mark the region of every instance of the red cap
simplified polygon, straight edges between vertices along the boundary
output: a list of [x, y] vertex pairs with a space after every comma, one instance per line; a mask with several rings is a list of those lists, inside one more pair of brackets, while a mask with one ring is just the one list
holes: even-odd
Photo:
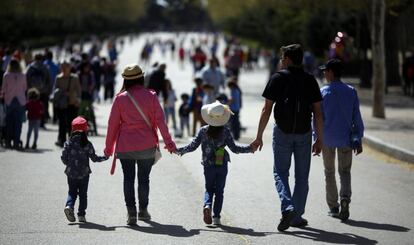
[[72, 122], [72, 132], [75, 131], [82, 131], [86, 132], [88, 129], [88, 124], [86, 119], [82, 117], [78, 116]]

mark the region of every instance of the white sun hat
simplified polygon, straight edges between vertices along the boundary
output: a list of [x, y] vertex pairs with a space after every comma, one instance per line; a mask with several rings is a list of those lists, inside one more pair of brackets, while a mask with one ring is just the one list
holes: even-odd
[[201, 115], [203, 120], [209, 125], [219, 127], [217, 126], [222, 126], [226, 124], [229, 120], [231, 115], [233, 115], [233, 113], [228, 106], [223, 104], [218, 101], [214, 101], [216, 102], [210, 104], [204, 105], [201, 109]]

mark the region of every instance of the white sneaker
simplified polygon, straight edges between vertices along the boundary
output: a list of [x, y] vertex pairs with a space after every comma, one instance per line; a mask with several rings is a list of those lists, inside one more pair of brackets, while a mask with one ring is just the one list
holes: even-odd
[[78, 216], [78, 221], [81, 222], [86, 222], [86, 220], [85, 216]]
[[218, 226], [221, 225], [221, 223], [220, 218], [214, 217], [213, 218], [213, 222], [212, 220], [213, 224], [214, 225]]

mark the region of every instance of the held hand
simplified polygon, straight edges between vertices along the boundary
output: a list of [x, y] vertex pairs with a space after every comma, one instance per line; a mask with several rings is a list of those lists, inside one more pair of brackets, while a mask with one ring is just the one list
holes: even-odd
[[363, 152], [363, 148], [362, 145], [360, 146], [355, 149], [353, 149], [355, 155], [358, 155]]
[[177, 149], [176, 150], [176, 145], [173, 143], [169, 143], [171, 144], [165, 145], [164, 149], [167, 149], [170, 154], [175, 153]]
[[316, 140], [312, 147], [312, 150], [313, 156], [320, 156], [320, 154], [322, 150], [322, 145], [321, 141], [317, 140]]
[[263, 146], [263, 142], [261, 138], [259, 139], [260, 138], [256, 138], [251, 144], [251, 146], [253, 150], [254, 153], [258, 148], [259, 150], [260, 152]]

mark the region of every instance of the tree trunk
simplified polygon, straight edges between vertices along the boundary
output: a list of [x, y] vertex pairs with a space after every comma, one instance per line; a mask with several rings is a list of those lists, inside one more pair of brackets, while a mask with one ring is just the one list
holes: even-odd
[[372, 0], [372, 18], [371, 31], [372, 53], [373, 75], [372, 81], [373, 87], [373, 117], [381, 118], [385, 118], [384, 98], [385, 96], [385, 76], [386, 72], [385, 67], [385, 40], [384, 36], [385, 26], [385, 0]]

